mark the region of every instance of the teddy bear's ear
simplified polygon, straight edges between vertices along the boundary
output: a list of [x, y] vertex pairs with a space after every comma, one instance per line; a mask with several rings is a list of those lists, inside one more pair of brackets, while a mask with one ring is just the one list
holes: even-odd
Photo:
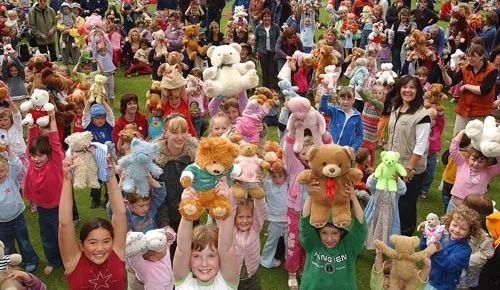
[[215, 49], [215, 46], [210, 46], [207, 51], [207, 55], [210, 59], [212, 58], [212, 54]]
[[384, 158], [387, 153], [386, 151], [382, 151], [381, 154], [381, 158]]
[[395, 246], [396, 246], [400, 237], [397, 235], [391, 235], [389, 240], [390, 240], [391, 243]]
[[310, 161], [311, 160], [313, 159], [315, 154], [319, 151], [319, 147], [315, 145], [313, 145], [307, 152], [305, 156], [306, 160]]
[[413, 248], [417, 248], [418, 247], [420, 243], [420, 239], [418, 237], [414, 236], [412, 238], [412, 242]]
[[72, 136], [74, 135], [70, 135], [64, 139], [64, 142], [69, 145], [70, 145], [70, 144], [72, 141]]
[[349, 157], [351, 161], [355, 160], [355, 153], [353, 149], [351, 147], [347, 146], [343, 146], [343, 149]]
[[241, 51], [241, 46], [237, 43], [231, 43], [230, 46], [236, 50], [237, 50], [239, 54]]
[[398, 152], [394, 152], [394, 155], [395, 159], [399, 160], [400, 157], [400, 153]]

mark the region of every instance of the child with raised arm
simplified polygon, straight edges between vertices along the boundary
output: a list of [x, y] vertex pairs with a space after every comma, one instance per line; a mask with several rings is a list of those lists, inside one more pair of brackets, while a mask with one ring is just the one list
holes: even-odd
[[[240, 269], [239, 270], [235, 254], [235, 249], [233, 243], [233, 237], [235, 210], [233, 210], [230, 216], [224, 220], [220, 221], [218, 229], [215, 225], [199, 225], [193, 231], [193, 222], [182, 218], [181, 219], [177, 234], [177, 246], [173, 263], [173, 274], [176, 290], [182, 290], [202, 289], [205, 290], [221, 290], [228, 289], [233, 290], [237, 289]], [[216, 188], [217, 194], [221, 194], [230, 199], [230, 192], [225, 178], [222, 178]], [[182, 199], [194, 197], [196, 193], [190, 188], [186, 188], [182, 195]]]
[[259, 199], [247, 199], [233, 203], [233, 208], [236, 208], [234, 235], [234, 241], [235, 253], [238, 264], [238, 268], [241, 269], [238, 289], [261, 289], [261, 283], [259, 274], [260, 250], [260, 233], [264, 224], [264, 220], [267, 214], [267, 210], [265, 198]]
[[[49, 112], [50, 120], [50, 124], [48, 136], [41, 136], [39, 127], [35, 124], [28, 128], [28, 141], [27, 152], [29, 159], [29, 164], [26, 178], [25, 189], [25, 196], [31, 203], [35, 203], [38, 207], [40, 234], [43, 248], [48, 264], [44, 270], [45, 274], [50, 274], [54, 267], [62, 266], [62, 262], [58, 242], [58, 210], [62, 184], [62, 162], [64, 158], [64, 153], [59, 139], [59, 135], [55, 118], [55, 111]], [[71, 223], [73, 226], [73, 217], [71, 217]]]
[[459, 151], [459, 145], [461, 140], [464, 135], [464, 130], [461, 130], [451, 142], [450, 153], [457, 166], [457, 171], [455, 183], [451, 191], [452, 196], [447, 208], [447, 212], [456, 207], [463, 204], [463, 200], [467, 197], [466, 196], [472, 193], [484, 194], [491, 179], [500, 173], [500, 158], [497, 158], [497, 164], [493, 165], [493, 159], [485, 157], [482, 153], [471, 146], [469, 149], [469, 156], [466, 160]]
[[[356, 259], [363, 249], [363, 243], [367, 233], [367, 226], [364, 220], [363, 211], [356, 196], [353, 191], [351, 195], [353, 222], [349, 228], [339, 228], [333, 225], [330, 220], [324, 228], [316, 229], [310, 223], [311, 205], [312, 201], [310, 196], [307, 197], [304, 205], [299, 223], [299, 240], [306, 253], [306, 261], [301, 283], [300, 290], [317, 289], [343, 289], [341, 290], [357, 289], [355, 273]], [[307, 187], [309, 192], [319, 190], [319, 183], [316, 181]]]
[[115, 64], [113, 62], [113, 50], [111, 42], [107, 38], [102, 30], [98, 30], [101, 34], [101, 38], [105, 41], [98, 44], [92, 41], [92, 54], [96, 57], [97, 62], [101, 64], [103, 72], [103, 75], [107, 77], [104, 87], [106, 93], [105, 98], [110, 104], [112, 109], [114, 106], [114, 98], [115, 100], [114, 91], [114, 75], [116, 68]]
[[12, 150], [12, 146], [2, 142], [2, 144], [7, 146], [6, 155], [0, 155], [0, 192], [5, 193], [0, 195], [0, 239], [5, 245], [5, 254], [8, 255], [16, 253], [16, 249], [15, 244], [16, 240], [23, 257], [23, 261], [26, 266], [26, 271], [30, 272], [34, 271], [39, 259], [30, 241], [25, 219], [24, 214], [25, 205], [20, 192], [19, 184], [17, 180], [22, 170], [22, 165], [20, 160]]
[[110, 199], [110, 204], [113, 214], [110, 222], [101, 218], [93, 218], [82, 226], [78, 240], [73, 222], [72, 170], [74, 166], [74, 161], [78, 156], [74, 155], [61, 162], [64, 174], [59, 211], [59, 229], [60, 251], [65, 270], [66, 279], [71, 290], [82, 289], [92, 289], [96, 286], [96, 282], [106, 277], [106, 282], [109, 289], [125, 289], [126, 285], [125, 264], [125, 249], [127, 230], [125, 207], [120, 189], [117, 182], [111, 158], [108, 158], [108, 169], [110, 178], [107, 183], [107, 187]]

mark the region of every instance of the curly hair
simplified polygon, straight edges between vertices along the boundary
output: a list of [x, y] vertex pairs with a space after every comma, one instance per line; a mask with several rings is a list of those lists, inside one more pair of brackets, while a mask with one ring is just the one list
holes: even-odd
[[479, 214], [475, 211], [463, 205], [455, 208], [446, 214], [442, 219], [442, 223], [445, 225], [446, 229], [449, 229], [450, 225], [453, 220], [457, 221], [465, 221], [469, 226], [469, 232], [466, 237], [467, 240], [471, 237], [478, 238], [481, 236], [481, 226], [479, 220]]

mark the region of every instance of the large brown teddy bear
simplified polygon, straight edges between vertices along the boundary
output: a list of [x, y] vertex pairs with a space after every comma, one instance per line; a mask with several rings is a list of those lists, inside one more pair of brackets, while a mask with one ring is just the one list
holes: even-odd
[[355, 155], [351, 148], [347, 147], [342, 147], [335, 144], [329, 144], [318, 147], [313, 145], [306, 154], [306, 158], [311, 169], [301, 172], [297, 177], [298, 184], [309, 184], [314, 181], [319, 181], [320, 191], [308, 192], [312, 199], [311, 209], [310, 224], [317, 228], [321, 228], [325, 226], [329, 219], [329, 213], [331, 209], [333, 224], [338, 227], [346, 227], [351, 224], [350, 201], [351, 197], [354, 193], [353, 183], [361, 180], [364, 174], [359, 169], [351, 168], [351, 164], [355, 159]]
[[444, 107], [441, 102], [447, 99], [447, 95], [441, 92], [443, 85], [438, 83], [433, 83], [431, 86], [430, 90], [425, 92], [426, 101], [424, 105], [426, 107], [424, 108], [429, 108], [433, 105], [435, 105], [435, 107], [438, 112], [442, 112], [444, 109]]
[[263, 176], [262, 169], [270, 169], [270, 164], [266, 161], [256, 156], [259, 146], [248, 143], [239, 144], [239, 156], [233, 161], [241, 167], [241, 175], [233, 179], [232, 192], [235, 198], [246, 199], [248, 194], [251, 198], [259, 199], [265, 197], [265, 193], [262, 187], [262, 183], [258, 176]]
[[200, 24], [195, 24], [197, 25], [192, 25], [184, 26], [182, 29], [185, 35], [183, 39], [183, 44], [186, 48], [188, 57], [192, 62], [196, 58], [197, 54], [204, 57], [207, 53], [208, 47], [207, 45], [201, 46], [198, 43]]
[[319, 76], [319, 74], [324, 74], [325, 72], [325, 68], [330, 65], [335, 65], [339, 62], [337, 58], [334, 54], [334, 50], [331, 46], [324, 44], [326, 45], [322, 45], [320, 49], [320, 53], [316, 61], [317, 65], [316, 75]]
[[42, 89], [44, 88], [41, 74], [43, 69], [48, 68], [53, 68], [54, 64], [49, 61], [47, 54], [38, 53], [34, 55], [28, 60], [28, 64], [26, 70], [31, 77], [30, 78], [31, 81], [29, 85], [29, 94], [31, 95], [35, 89]]
[[358, 47], [353, 47], [352, 50], [351, 54], [346, 57], [344, 61], [345, 63], [349, 63], [349, 66], [352, 68], [350, 69], [354, 69], [356, 65], [356, 60], [359, 58], [364, 57], [365, 53], [366, 52], [362, 49]]
[[75, 111], [76, 107], [76, 103], [72, 102], [66, 102], [62, 96], [61, 92], [68, 92], [72, 86], [72, 82], [60, 74], [54, 71], [53, 69], [46, 68], [43, 69], [41, 74], [43, 83], [49, 93], [50, 98], [50, 102], [56, 107], [56, 121], [58, 125], [67, 126], [71, 126], [76, 116]]
[[215, 219], [225, 219], [231, 214], [231, 206], [226, 197], [217, 194], [215, 187], [221, 178], [230, 175], [234, 177], [240, 174], [241, 168], [233, 163], [238, 154], [238, 146], [223, 138], [217, 137], [212, 138], [202, 138], [199, 144], [194, 163], [187, 166], [182, 173], [180, 181], [183, 187], [187, 187], [192, 186], [196, 192], [197, 198], [188, 198], [181, 201], [179, 205], [179, 211], [183, 217], [189, 220], [197, 220], [206, 208], [209, 210], [209, 214]]
[[421, 31], [417, 29], [413, 29], [410, 36], [410, 42], [412, 46], [414, 49], [415, 57], [425, 59], [433, 54], [433, 52], [429, 49], [427, 45], [429, 34]]
[[422, 261], [426, 256], [429, 257], [437, 251], [436, 245], [432, 244], [424, 250], [419, 252], [415, 252], [415, 248], [419, 246], [419, 237], [409, 237], [397, 235], [392, 235], [390, 238], [390, 242], [394, 245], [395, 249], [391, 248], [379, 240], [375, 240], [375, 246], [381, 250], [384, 254], [393, 260], [393, 264], [390, 276], [390, 290], [400, 290], [399, 283], [400, 280], [404, 281], [405, 287], [406, 290], [410, 290], [416, 289], [418, 274], [416, 263]]

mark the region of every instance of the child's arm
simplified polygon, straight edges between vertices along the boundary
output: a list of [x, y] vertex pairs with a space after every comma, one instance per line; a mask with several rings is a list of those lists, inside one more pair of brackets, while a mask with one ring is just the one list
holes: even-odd
[[[319, 106], [319, 111], [324, 113], [330, 116], [330, 118], [333, 118], [335, 109], [331, 106], [328, 104], [329, 98], [330, 100], [330, 95], [326, 94], [325, 94], [321, 96]], [[332, 122], [332, 120], [329, 121]]]
[[2, 76], [5, 81], [7, 81], [9, 78], [8, 67], [7, 69], [8, 64], [7, 57], [4, 57], [2, 63]]
[[[219, 223], [218, 242], [218, 250], [220, 261], [220, 270], [223, 277], [226, 282], [234, 287], [234, 286], [238, 285], [240, 268], [239, 269], [234, 250], [233, 235], [234, 221], [236, 210], [234, 207], [230, 216]], [[226, 178], [222, 178], [218, 185], [216, 187], [217, 194], [223, 195], [229, 199], [232, 197], [227, 183]]]
[[80, 64], [78, 61], [77, 63], [74, 67], [72, 71], [73, 74], [76, 74], [78, 72]]
[[7, 156], [9, 167], [9, 176], [15, 179], [17, 179], [18, 175], [21, 173], [22, 165], [21, 161], [20, 160], [17, 155], [13, 153], [10, 146], [8, 146], [7, 149], [8, 154]]
[[220, 106], [222, 102], [223, 98], [222, 96], [217, 96], [213, 98], [212, 99], [208, 105], [208, 109], [209, 113], [212, 118], [215, 116], [221, 111]]
[[19, 281], [24, 286], [28, 288], [26, 289], [33, 290], [45, 290], [47, 289], [45, 284], [39, 279], [37, 277], [30, 273], [25, 272], [21, 270], [8, 269], [6, 272], [6, 279], [10, 279]]
[[112, 110], [107, 103], [105, 99], [104, 100], [103, 98], [102, 103], [105, 109], [106, 113], [106, 122], [112, 126], [110, 127], [114, 127], [115, 125], [115, 120], [114, 115]]
[[374, 98], [371, 92], [367, 90], [362, 90], [359, 94], [364, 101], [374, 105], [376, 108], [377, 112], [381, 113], [382, 112], [384, 107], [384, 103]]
[[453, 139], [451, 143], [449, 152], [454, 161], [457, 166], [457, 167], [465, 163], [466, 161], [465, 159], [459, 151], [459, 145], [466, 131], [462, 130], [453, 138]]
[[254, 202], [254, 214], [253, 212], [254, 217], [252, 227], [257, 233], [260, 233], [263, 227], [264, 221], [267, 215], [267, 208], [265, 200], [265, 198], [260, 198], [262, 199], [255, 199]]
[[382, 251], [377, 247], [375, 247], [376, 254], [374, 262], [371, 273], [370, 282], [370, 289], [378, 290], [379, 289], [383, 289], [383, 284], [384, 280], [383, 269], [384, 264], [383, 255]]
[[114, 232], [113, 249], [123, 262], [124, 260], [125, 249], [127, 230], [127, 222], [125, 206], [121, 190], [118, 184], [114, 170], [114, 165], [110, 158], [108, 158], [108, 168], [110, 177], [106, 185], [109, 197], [109, 203], [113, 214], [111, 220]]
[[151, 203], [150, 210], [152, 214], [150, 215], [155, 216], [156, 214], [158, 209], [165, 199], [167, 194], [165, 184], [161, 182], [156, 181], [149, 173], [148, 177], [150, 185], [153, 187], [154, 193], [154, 198]]
[[431, 268], [431, 261], [427, 254], [426, 254], [424, 259], [423, 261], [423, 265], [422, 269], [418, 272], [420, 281], [422, 283], [426, 283], [428, 282]]
[[76, 236], [75, 227], [73, 223], [73, 205], [72, 182], [73, 178], [71, 171], [75, 166], [73, 162], [78, 157], [74, 155], [63, 160], [63, 181], [59, 206], [59, 222], [58, 237], [60, 246], [59, 247], [64, 267], [66, 273], [73, 273], [82, 254]]
[[359, 222], [359, 223], [363, 224], [364, 222], [364, 213], [362, 208], [355, 194], [352, 194], [350, 195], [351, 199], [351, 203], [354, 216], [356, 217]]
[[85, 106], [84, 107], [82, 118], [82, 128], [87, 128], [90, 124], [91, 120], [90, 115], [90, 102], [86, 99], [84, 99]]
[[98, 67], [98, 73], [102, 73], [103, 72], [103, 68], [101, 63], [96, 59], [94, 57], [94, 60], [96, 63]]
[[[177, 245], [173, 261], [173, 267], [172, 265], [174, 282], [178, 282], [183, 280], [190, 272], [191, 245], [192, 243], [193, 221], [189, 221], [182, 217], [178, 228], [177, 235]], [[196, 197], [196, 194], [193, 189], [189, 187], [185, 189], [182, 195], [181, 199], [192, 198]], [[232, 218], [230, 217], [225, 220]]]

